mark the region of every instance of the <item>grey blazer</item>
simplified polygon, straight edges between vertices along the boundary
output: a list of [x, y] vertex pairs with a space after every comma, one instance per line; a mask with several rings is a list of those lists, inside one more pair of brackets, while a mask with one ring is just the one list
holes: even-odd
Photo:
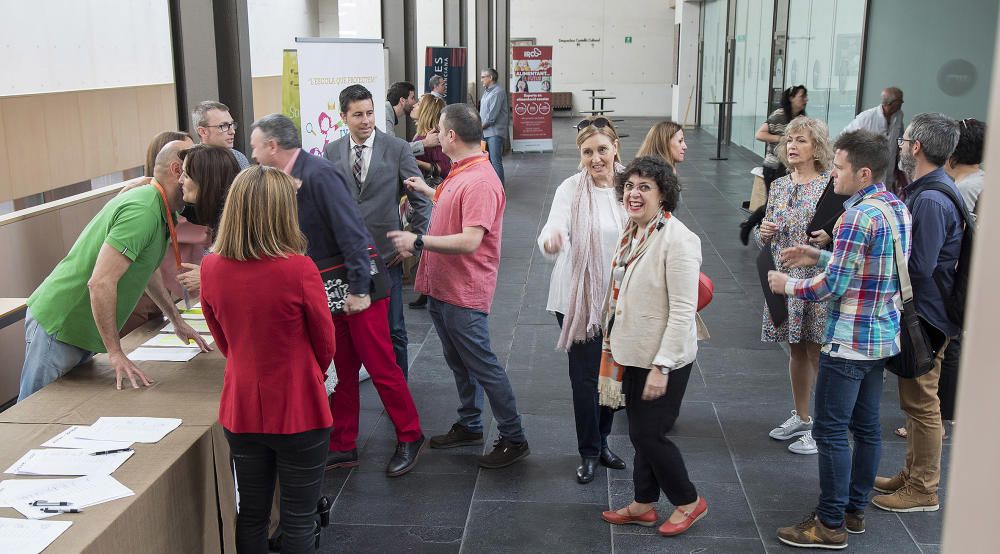
[[413, 233], [426, 234], [432, 202], [421, 194], [408, 191], [403, 183], [406, 178], [421, 175], [408, 143], [376, 129], [372, 155], [365, 181], [359, 185], [355, 182], [350, 162], [351, 137], [347, 135], [327, 145], [324, 151], [324, 157], [340, 167], [346, 177], [347, 188], [360, 207], [361, 213], [381, 255], [387, 263], [397, 255], [386, 235], [390, 231], [402, 229], [399, 213], [399, 199], [406, 194], [414, 213], [410, 217]]

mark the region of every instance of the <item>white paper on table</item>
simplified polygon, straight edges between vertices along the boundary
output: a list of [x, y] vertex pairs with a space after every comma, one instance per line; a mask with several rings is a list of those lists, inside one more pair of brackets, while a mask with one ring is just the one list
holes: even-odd
[[199, 303], [199, 307], [192, 307], [191, 309], [181, 310], [181, 315], [183, 319], [205, 320], [205, 317]]
[[[155, 335], [142, 344], [140, 348], [145, 347], [159, 347], [182, 348], [187, 348], [200, 349], [200, 346], [194, 341], [185, 342], [174, 334], [163, 333]], [[211, 336], [201, 337], [210, 345], [214, 343], [214, 340]]]
[[67, 476], [98, 475], [109, 475], [119, 468], [134, 452], [132, 451], [96, 456], [85, 450], [55, 449], [32, 449], [5, 471], [5, 473], [20, 475], [44, 475]]
[[43, 551], [65, 531], [72, 525], [72, 521], [38, 521], [9, 518], [0, 518], [0, 552], [6, 552], [22, 554], [37, 554]]
[[0, 507], [13, 507], [15, 502], [25, 493], [39, 488], [68, 482], [74, 479], [9, 479], [0, 481]]
[[[200, 334], [211, 334], [206, 320], [202, 319], [191, 319], [186, 321], [192, 328]], [[160, 331], [164, 333], [175, 333], [175, 327], [173, 323], [169, 323]]]
[[73, 449], [84, 449], [90, 451], [98, 451], [115, 450], [132, 446], [133, 442], [129, 441], [118, 441], [86, 439], [80, 438], [80, 432], [87, 428], [84, 426], [72, 426], [41, 445], [45, 447]]
[[[46, 500], [50, 502], [69, 502], [68, 508], [80, 509], [134, 495], [134, 492], [110, 475], [93, 475], [64, 480], [49, 480], [34, 487], [24, 487], [16, 494], [7, 495], [12, 507], [29, 519], [44, 519], [58, 514], [44, 512], [43, 507], [33, 506], [29, 503], [38, 500]], [[24, 480], [13, 482], [26, 483], [39, 483], [39, 481]]]
[[116, 440], [143, 443], [156, 443], [182, 424], [182, 420], [177, 418], [133, 417], [101, 417], [92, 425], [81, 430], [78, 436], [82, 438], [98, 440]]
[[140, 347], [128, 354], [128, 358], [133, 361], [153, 361], [176, 362], [188, 362], [200, 353], [200, 348], [178, 347], [174, 348], [158, 347]]

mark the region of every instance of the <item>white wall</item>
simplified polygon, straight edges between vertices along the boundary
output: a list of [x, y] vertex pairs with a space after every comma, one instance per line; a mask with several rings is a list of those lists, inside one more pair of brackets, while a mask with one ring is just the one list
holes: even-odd
[[373, 38], [382, 39], [381, 12], [381, 2], [377, 0], [338, 0], [339, 29], [341, 38]]
[[165, 0], [48, 0], [42, 1], [0, 0], [0, 76], [0, 96], [6, 96], [170, 83], [174, 82], [168, 6]]
[[251, 70], [253, 77], [282, 75], [283, 49], [295, 49], [295, 37], [315, 37], [319, 35], [319, 15], [318, 2], [323, 0], [248, 0], [248, 14], [250, 34]]
[[[510, 33], [511, 38], [536, 38], [538, 45], [553, 45], [553, 92], [573, 92], [574, 110], [590, 110], [590, 102], [584, 88], [604, 88], [605, 95], [617, 97], [605, 106], [614, 110], [613, 116], [643, 116], [666, 117], [671, 115], [671, 89], [674, 12], [665, 0], [579, 0], [572, 3], [529, 0], [511, 0]], [[596, 42], [559, 42], [559, 39], [600, 39]], [[625, 44], [625, 36], [632, 36], [632, 44]]]
[[444, 46], [443, 0], [420, 0], [417, 4], [416, 18], [417, 30], [416, 73], [417, 79], [416, 86], [418, 95], [425, 92], [426, 83], [423, 82], [425, 70], [425, 55], [427, 46]]
[[679, 60], [678, 84], [672, 87], [671, 113], [674, 120], [686, 126], [695, 122], [697, 95], [696, 89], [698, 76], [698, 37], [699, 33], [701, 4], [682, 1], [678, 1], [676, 5], [674, 22], [681, 25], [681, 38]]

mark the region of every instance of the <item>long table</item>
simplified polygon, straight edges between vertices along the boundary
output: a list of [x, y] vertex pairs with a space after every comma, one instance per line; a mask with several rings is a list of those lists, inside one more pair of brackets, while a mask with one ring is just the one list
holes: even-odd
[[[35, 448], [70, 425], [90, 425], [102, 416], [180, 417], [184, 423], [157, 444], [134, 444], [136, 452], [113, 476], [135, 492], [135, 496], [87, 508], [83, 514], [67, 514], [54, 517], [75, 522], [44, 552], [48, 553], [79, 552], [96, 553], [119, 552], [167, 553], [188, 552], [235, 552], [235, 486], [229, 463], [229, 448], [217, 419], [225, 361], [217, 352], [202, 353], [188, 363], [142, 362], [137, 364], [155, 385], [139, 389], [116, 390], [114, 371], [103, 354], [0, 414], [0, 471], [7, 468], [30, 448]], [[150, 322], [122, 339], [126, 353], [158, 331], [163, 322]], [[1, 517], [22, 517], [11, 508], [0, 509]], [[2, 479], [25, 477], [3, 474]]]

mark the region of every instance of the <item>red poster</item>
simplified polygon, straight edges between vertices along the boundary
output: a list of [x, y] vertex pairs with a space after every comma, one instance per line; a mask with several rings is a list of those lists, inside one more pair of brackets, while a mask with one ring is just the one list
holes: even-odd
[[520, 46], [512, 48], [512, 68], [510, 89], [512, 93], [513, 147], [514, 151], [549, 151], [553, 150], [552, 137], [552, 118], [551, 101], [552, 79], [552, 46]]

